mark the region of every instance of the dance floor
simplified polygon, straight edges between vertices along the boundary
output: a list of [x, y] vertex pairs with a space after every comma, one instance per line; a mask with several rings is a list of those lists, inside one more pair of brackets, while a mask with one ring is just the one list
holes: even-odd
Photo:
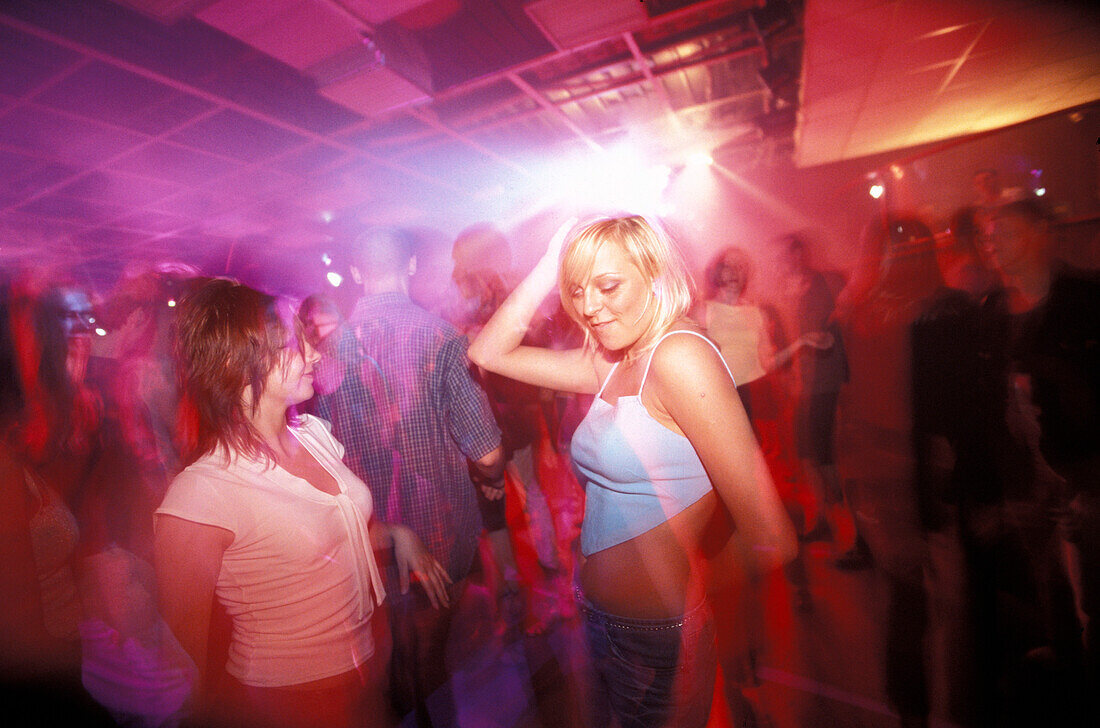
[[[883, 690], [883, 645], [886, 587], [875, 569], [843, 572], [829, 564], [836, 551], [831, 544], [816, 543], [803, 547], [813, 604], [808, 609], [796, 610], [789, 585], [778, 571], [763, 584], [764, 627], [758, 650], [754, 681], [749, 674], [741, 675], [740, 690], [756, 722], [734, 721], [718, 686], [710, 726], [759, 726], [773, 728], [843, 727], [848, 728], [895, 728], [900, 718], [888, 707]], [[578, 619], [557, 619], [545, 633], [531, 637], [518, 628], [501, 633], [494, 629], [489, 591], [475, 580], [464, 597], [447, 655], [453, 675], [449, 688], [456, 699], [459, 726], [474, 728], [556, 728], [560, 726], [587, 728], [586, 709], [592, 678], [587, 663]], [[931, 725], [948, 728], [941, 699], [934, 694]], [[933, 692], [942, 696], [944, 687], [933, 673]], [[934, 631], [928, 643], [940, 643]], [[938, 661], [933, 647], [930, 663]]]

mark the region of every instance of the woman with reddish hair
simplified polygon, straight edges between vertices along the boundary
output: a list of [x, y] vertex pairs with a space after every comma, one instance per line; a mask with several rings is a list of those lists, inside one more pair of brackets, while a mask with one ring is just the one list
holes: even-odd
[[[393, 724], [385, 694], [385, 649], [375, 644], [372, 616], [386, 595], [372, 550], [392, 547], [406, 590], [411, 570], [434, 604], [446, 603], [446, 573], [409, 528], [371, 520], [372, 500], [368, 488], [341, 461], [345, 448], [331, 435], [329, 423], [311, 416], [294, 417], [292, 407], [313, 395], [313, 370], [318, 358], [290, 309], [276, 298], [230, 280], [216, 278], [200, 284], [180, 303], [177, 346], [185, 412], [189, 413], [183, 472], [175, 478], [156, 514], [155, 554], [163, 616], [204, 675], [211, 609], [216, 596], [232, 621], [227, 665], [226, 707], [234, 724], [273, 726], [372, 726]], [[211, 710], [200, 692], [199, 710]]]

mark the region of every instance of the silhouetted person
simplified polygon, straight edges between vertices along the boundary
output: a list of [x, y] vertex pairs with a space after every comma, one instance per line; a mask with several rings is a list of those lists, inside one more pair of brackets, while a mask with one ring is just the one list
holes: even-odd
[[[1081, 638], [1061, 552], [1067, 538], [1078, 560], [1071, 572], [1080, 608], [1088, 622], [1083, 644], [1092, 670], [1092, 683], [1083, 693], [1096, 699], [1096, 619], [1100, 605], [1100, 508], [1100, 345], [1100, 282], [1095, 274], [1075, 270], [1053, 259], [1052, 217], [1038, 201], [1030, 198], [999, 206], [993, 218], [986, 249], [1001, 278], [1005, 290], [992, 302], [1007, 314], [1009, 425], [1026, 448], [1034, 473], [1025, 530], [1038, 585], [1033, 641], [1020, 646], [1027, 649], [1018, 677], [1028, 690], [1013, 694], [1023, 713], [1039, 720], [1063, 714], [1068, 717], [1077, 705], [1073, 689], [1081, 689], [1077, 673]], [[1005, 712], [1014, 721], [1020, 716]], [[1089, 705], [1095, 718], [1096, 704]]]
[[783, 241], [782, 258], [790, 293], [797, 301], [797, 321], [799, 337], [822, 333], [830, 335], [821, 343], [830, 343], [826, 348], [804, 347], [795, 358], [798, 388], [796, 411], [796, 445], [805, 476], [809, 479], [816, 503], [816, 521], [809, 530], [801, 535], [802, 541], [832, 540], [833, 528], [829, 521], [830, 511], [840, 507], [844, 500], [836, 465], [836, 417], [839, 393], [848, 376], [848, 367], [840, 331], [832, 320], [835, 306], [835, 293], [823, 273], [812, 267], [806, 243], [798, 237], [792, 236]]
[[916, 218], [894, 218], [880, 222], [869, 234], [866, 243], [877, 251], [877, 272], [866, 291], [853, 300], [845, 330], [851, 377], [846, 390], [844, 419], [853, 470], [848, 491], [860, 530], [878, 567], [887, 578], [888, 594], [885, 661], [887, 697], [901, 716], [903, 726], [926, 726], [929, 713], [929, 690], [925, 667], [925, 635], [928, 623], [928, 597], [925, 586], [928, 555], [920, 520], [913, 437], [911, 362], [913, 358], [912, 328], [941, 286], [930, 229]]

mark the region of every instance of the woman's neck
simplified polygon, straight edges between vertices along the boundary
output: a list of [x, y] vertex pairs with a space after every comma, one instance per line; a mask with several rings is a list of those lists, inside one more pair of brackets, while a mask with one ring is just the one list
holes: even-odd
[[250, 419], [252, 424], [262, 441], [278, 455], [287, 454], [293, 440], [287, 425], [287, 406], [261, 405]]

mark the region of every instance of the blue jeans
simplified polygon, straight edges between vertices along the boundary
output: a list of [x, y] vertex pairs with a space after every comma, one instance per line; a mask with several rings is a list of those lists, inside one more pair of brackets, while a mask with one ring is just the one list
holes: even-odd
[[680, 617], [661, 619], [638, 619], [615, 616], [602, 611], [586, 600], [578, 589], [577, 597], [584, 619], [586, 636], [595, 670], [622, 728], [655, 728], [666, 726], [681, 728], [703, 727], [707, 723], [715, 686], [717, 659], [714, 618], [706, 601]]

